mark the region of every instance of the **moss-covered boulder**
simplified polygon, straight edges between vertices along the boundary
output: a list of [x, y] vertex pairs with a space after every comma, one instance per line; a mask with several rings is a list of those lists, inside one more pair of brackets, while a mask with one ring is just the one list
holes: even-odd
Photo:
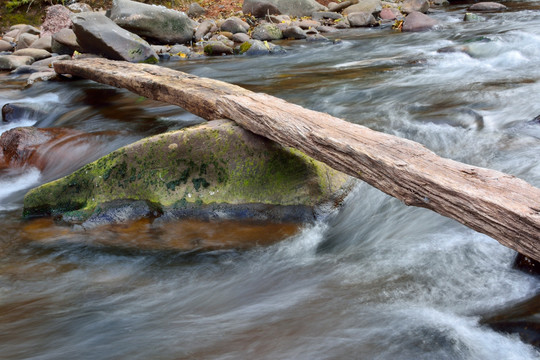
[[273, 142], [244, 130], [231, 121], [217, 120], [193, 127], [147, 138], [120, 149], [82, 168], [68, 176], [29, 191], [24, 200], [24, 215], [28, 217], [53, 215], [70, 222], [83, 222], [90, 218], [100, 223], [146, 216], [150, 217], [251, 219], [278, 221], [296, 221], [303, 222], [313, 220], [322, 204], [336, 204], [344, 195], [350, 184], [349, 176], [336, 171], [296, 150], [283, 147]]

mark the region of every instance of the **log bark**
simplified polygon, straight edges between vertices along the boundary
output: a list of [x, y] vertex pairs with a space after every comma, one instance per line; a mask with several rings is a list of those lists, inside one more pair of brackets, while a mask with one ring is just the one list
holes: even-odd
[[54, 67], [57, 73], [75, 75], [128, 90], [149, 98], [177, 105], [208, 120], [223, 118], [231, 119], [246, 129], [284, 145], [296, 148], [336, 169], [362, 180], [409, 205], [426, 208], [453, 219], [477, 231], [488, 235], [502, 244], [540, 262], [540, 190], [524, 181], [513, 176], [497, 171], [469, 165], [440, 157], [420, 144], [353, 124], [327, 114], [306, 109], [269, 95], [252, 92], [237, 86], [152, 65], [121, 62], [99, 59], [80, 60], [55, 62]]

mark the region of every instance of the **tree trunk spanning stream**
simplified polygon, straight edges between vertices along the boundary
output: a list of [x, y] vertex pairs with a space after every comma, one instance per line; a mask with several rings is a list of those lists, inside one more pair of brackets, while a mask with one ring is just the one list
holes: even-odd
[[409, 205], [427, 208], [458, 221], [471, 228], [494, 238], [502, 244], [540, 262], [540, 190], [524, 181], [513, 176], [493, 170], [468, 165], [440, 157], [416, 142], [371, 130], [326, 114], [306, 109], [269, 95], [257, 93], [220, 81], [200, 77], [153, 65], [137, 64], [99, 59], [60, 61], [54, 63], [55, 72], [62, 74], [70, 74], [128, 90], [146, 97], [177, 105], [207, 120], [226, 118], [231, 119], [246, 129], [283, 145], [296, 148], [336, 169], [362, 180]]

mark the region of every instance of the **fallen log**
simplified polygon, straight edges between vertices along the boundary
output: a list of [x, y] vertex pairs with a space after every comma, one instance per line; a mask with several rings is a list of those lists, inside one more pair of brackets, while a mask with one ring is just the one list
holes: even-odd
[[60, 74], [70, 74], [128, 90], [149, 98], [177, 105], [207, 120], [226, 118], [233, 120], [246, 129], [284, 145], [296, 148], [338, 170], [362, 180], [409, 205], [426, 208], [453, 219], [477, 231], [491, 236], [502, 244], [540, 262], [540, 190], [524, 181], [513, 176], [493, 170], [468, 165], [440, 157], [420, 144], [394, 136], [374, 131], [362, 126], [350, 123], [327, 114], [306, 109], [269, 95], [257, 93], [220, 81], [200, 77], [153, 65], [137, 64], [99, 59], [54, 62], [55, 71]]

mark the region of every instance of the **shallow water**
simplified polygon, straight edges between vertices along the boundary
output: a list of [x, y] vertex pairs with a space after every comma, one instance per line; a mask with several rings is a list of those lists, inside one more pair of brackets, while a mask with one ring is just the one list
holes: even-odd
[[[0, 104], [17, 101], [37, 101], [50, 111], [46, 118], [22, 119], [20, 125], [66, 127], [96, 135], [62, 144], [60, 150], [44, 153], [41, 171], [28, 166], [0, 173], [0, 253], [0, 356], [9, 359], [182, 359], [186, 358], [245, 359], [538, 359], [540, 352], [513, 334], [498, 333], [480, 321], [485, 315], [540, 294], [540, 280], [512, 268], [515, 253], [491, 239], [427, 210], [407, 207], [366, 184], [358, 184], [340, 211], [290, 237], [289, 229], [271, 229], [289, 238], [274, 244], [247, 224], [230, 224], [217, 230], [204, 222], [156, 231], [143, 223], [89, 233], [58, 226], [46, 219], [34, 224], [19, 220], [25, 190], [73, 171], [77, 167], [136, 139], [201, 121], [178, 108], [87, 81], [39, 84], [23, 90], [23, 79], [1, 76]], [[529, 122], [540, 113], [535, 99], [540, 90], [540, 2], [508, 2], [511, 11], [485, 15], [487, 22], [461, 23], [466, 5], [455, 5], [433, 13], [443, 23], [436, 31], [412, 34], [394, 33], [389, 29], [363, 29], [338, 34], [340, 44], [283, 42], [287, 55], [260, 57], [228, 57], [163, 65], [191, 73], [228, 81], [379, 130], [418, 141], [440, 155], [472, 164], [508, 172], [540, 187], [540, 167], [535, 160], [540, 149], [540, 124]], [[223, 239], [258, 238], [260, 245], [250, 250], [179, 251], [141, 246], [150, 242], [171, 243], [215, 238], [219, 230]], [[112, 246], [107, 240], [138, 239], [140, 246]], [[448, 46], [467, 46], [468, 55], [461, 52], [437, 52]], [[74, 156], [60, 156], [64, 148]]]

